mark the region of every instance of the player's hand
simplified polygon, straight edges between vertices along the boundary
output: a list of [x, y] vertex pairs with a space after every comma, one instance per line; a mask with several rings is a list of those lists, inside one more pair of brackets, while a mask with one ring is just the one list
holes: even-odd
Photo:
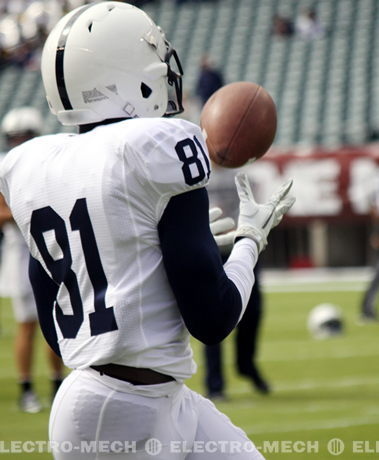
[[236, 233], [235, 237], [247, 237], [252, 239], [256, 242], [260, 253], [266, 247], [267, 243], [267, 237], [271, 229], [279, 224], [284, 214], [291, 208], [295, 201], [294, 197], [288, 195], [292, 185], [292, 179], [282, 186], [277, 193], [275, 193], [267, 203], [262, 204], [258, 204], [255, 200], [246, 174], [241, 173], [236, 176], [235, 180], [240, 202], [240, 211]]
[[227, 217], [221, 218], [223, 212], [219, 207], [214, 207], [209, 210], [209, 214], [210, 228], [215, 240], [217, 244], [220, 248], [224, 246], [232, 245], [235, 237], [235, 222], [233, 218]]

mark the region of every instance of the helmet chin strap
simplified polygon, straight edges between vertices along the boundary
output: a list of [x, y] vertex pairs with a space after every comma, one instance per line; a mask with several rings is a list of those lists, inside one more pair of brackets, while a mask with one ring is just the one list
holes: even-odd
[[[105, 119], [118, 118], [137, 118], [138, 116], [135, 106], [131, 103], [122, 99], [106, 86], [98, 85], [95, 89], [106, 97], [113, 105], [119, 109], [118, 113], [112, 116], [104, 115]], [[89, 109], [77, 109], [75, 110], [65, 110], [56, 114], [58, 118], [63, 125], [79, 125], [99, 122], [99, 117], [103, 114]]]
[[117, 107], [124, 113], [127, 118], [133, 118], [137, 117], [136, 110], [135, 106], [131, 103], [127, 101], [122, 100], [119, 95], [116, 95], [114, 91], [110, 90], [108, 87], [100, 85], [96, 88], [103, 94]]

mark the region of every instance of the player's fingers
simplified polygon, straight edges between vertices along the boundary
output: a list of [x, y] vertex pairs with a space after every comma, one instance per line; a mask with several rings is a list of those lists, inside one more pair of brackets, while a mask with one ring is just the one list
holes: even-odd
[[219, 219], [215, 221], [210, 224], [211, 230], [214, 235], [216, 234], [223, 233], [227, 232], [231, 230], [235, 227], [235, 223], [233, 219], [229, 217], [224, 217], [226, 218]]
[[284, 198], [278, 205], [275, 210], [275, 214], [273, 226], [274, 227], [279, 224], [282, 219], [282, 218], [289, 210], [293, 205], [295, 202], [295, 197], [291, 196]]
[[235, 180], [237, 191], [238, 194], [241, 201], [253, 201], [255, 204], [255, 201], [250, 185], [248, 178], [248, 176], [244, 173], [240, 173], [235, 176]]
[[218, 235], [214, 237], [216, 242], [219, 247], [222, 246], [228, 246], [233, 244], [235, 237], [236, 232], [234, 231], [221, 235]]
[[288, 212], [291, 207], [292, 207], [296, 200], [297, 199], [293, 196], [288, 196], [284, 199], [283, 199], [280, 205], [282, 212], [282, 214], [284, 214]]
[[211, 223], [213, 222], [221, 216], [223, 212], [221, 208], [217, 207], [212, 207], [214, 208], [210, 208], [209, 213], [209, 220]]
[[287, 195], [293, 184], [293, 180], [291, 179], [282, 185], [280, 189], [275, 193], [271, 196], [270, 202], [274, 204], [275, 207], [279, 202], [283, 200], [283, 198]]

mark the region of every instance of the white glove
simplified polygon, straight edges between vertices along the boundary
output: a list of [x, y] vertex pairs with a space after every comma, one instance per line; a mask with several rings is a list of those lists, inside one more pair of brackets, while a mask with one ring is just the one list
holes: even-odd
[[264, 204], [258, 204], [255, 200], [246, 174], [239, 173], [235, 178], [235, 181], [240, 201], [240, 211], [235, 238], [242, 237], [247, 237], [255, 241], [260, 252], [266, 247], [268, 234], [272, 228], [279, 224], [284, 214], [291, 208], [295, 201], [295, 198], [287, 195], [292, 185], [292, 179], [282, 186], [278, 192], [274, 194], [268, 202]]
[[235, 220], [229, 217], [220, 218], [223, 212], [220, 208], [214, 207], [209, 210], [209, 214], [210, 228], [216, 242], [219, 247], [231, 245], [233, 244], [235, 236], [235, 230], [231, 231], [235, 226]]

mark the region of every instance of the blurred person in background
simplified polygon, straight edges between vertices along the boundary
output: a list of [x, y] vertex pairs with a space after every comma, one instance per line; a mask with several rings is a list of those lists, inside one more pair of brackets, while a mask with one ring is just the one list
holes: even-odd
[[283, 37], [289, 37], [294, 35], [294, 26], [291, 20], [284, 16], [280, 15], [275, 15], [273, 18], [272, 32], [274, 36]]
[[[235, 364], [238, 374], [249, 379], [256, 390], [263, 394], [268, 394], [270, 390], [270, 385], [262, 375], [256, 362], [259, 333], [263, 311], [262, 306], [262, 296], [259, 278], [259, 261], [254, 269], [255, 281], [245, 313], [236, 328], [234, 338]], [[211, 177], [208, 186], [208, 191], [210, 203], [210, 207], [220, 207], [226, 215], [236, 219], [238, 212], [238, 196], [234, 184], [235, 169], [224, 168], [213, 164]], [[214, 400], [222, 400], [226, 398], [225, 391], [226, 382], [224, 376], [222, 349], [222, 344], [205, 345], [205, 361], [206, 367], [205, 384], [208, 397]], [[221, 247], [220, 252], [224, 264], [228, 258], [233, 245], [226, 245]]]
[[[257, 264], [254, 271], [255, 277], [255, 283], [244, 315], [238, 325], [235, 333], [236, 343], [236, 366], [239, 374], [250, 379], [253, 385], [260, 393], [267, 394], [270, 390], [270, 386], [262, 376], [255, 362], [259, 329], [262, 311], [262, 299], [259, 282], [259, 269]], [[217, 206], [223, 209], [228, 216], [237, 217], [238, 207], [238, 198], [234, 184], [235, 170], [218, 167], [214, 163], [208, 189], [211, 207]], [[224, 390], [225, 384], [223, 369], [221, 344], [205, 345], [205, 356], [206, 370], [205, 383], [208, 396], [212, 399], [221, 399], [225, 398]], [[223, 86], [224, 80], [222, 73], [212, 65], [208, 56], [204, 56], [201, 63], [201, 69], [196, 88], [196, 93], [202, 107], [213, 93]], [[224, 263], [228, 259], [232, 246], [223, 248], [221, 255]]]
[[[22, 411], [30, 413], [39, 412], [42, 408], [41, 403], [34, 390], [32, 371], [35, 341], [38, 323], [37, 311], [32, 289], [29, 281], [28, 274], [29, 251], [20, 231], [14, 222], [11, 213], [1, 194], [0, 197], [0, 224], [3, 232], [2, 251], [0, 274], [3, 294], [7, 294], [11, 297], [17, 328], [15, 340], [15, 358], [20, 388], [19, 406]], [[8, 150], [36, 136], [41, 135], [42, 129], [42, 120], [39, 111], [31, 107], [21, 107], [9, 111], [4, 118], [1, 125], [1, 130], [6, 139]], [[63, 378], [63, 365], [61, 360], [49, 346], [47, 349], [49, 366], [51, 370], [52, 392], [53, 397], [61, 383]]]
[[313, 8], [309, 8], [307, 9], [303, 9], [296, 20], [295, 25], [296, 34], [301, 38], [309, 40], [321, 38], [325, 35], [325, 29], [319, 20], [316, 10]]
[[199, 99], [201, 104], [204, 105], [211, 95], [220, 88], [224, 85], [224, 78], [221, 72], [213, 66], [208, 56], [203, 56], [200, 67], [200, 71], [197, 82], [196, 87], [196, 95]]
[[377, 321], [376, 302], [377, 296], [379, 289], [379, 178], [374, 184], [370, 199], [370, 212], [372, 225], [372, 229], [370, 237], [370, 245], [375, 250], [377, 259], [373, 276], [370, 281], [364, 294], [360, 307], [360, 316], [363, 321]]

